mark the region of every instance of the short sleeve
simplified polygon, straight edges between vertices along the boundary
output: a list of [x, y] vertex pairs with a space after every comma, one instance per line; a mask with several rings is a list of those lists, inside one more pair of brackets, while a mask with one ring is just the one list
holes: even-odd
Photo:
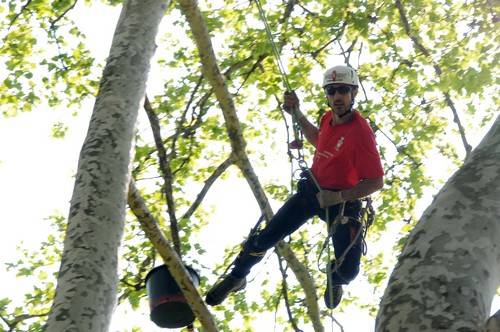
[[357, 136], [357, 140], [354, 153], [354, 166], [360, 179], [371, 179], [378, 178], [384, 175], [384, 171], [382, 165], [380, 155], [378, 151], [374, 134], [369, 127], [367, 127], [362, 129]]

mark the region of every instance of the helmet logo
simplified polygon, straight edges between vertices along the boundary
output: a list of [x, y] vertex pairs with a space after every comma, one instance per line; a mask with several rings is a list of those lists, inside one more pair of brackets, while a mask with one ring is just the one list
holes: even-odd
[[336, 81], [337, 74], [335, 70], [333, 71], [332, 72], [332, 76], [331, 74], [332, 81]]

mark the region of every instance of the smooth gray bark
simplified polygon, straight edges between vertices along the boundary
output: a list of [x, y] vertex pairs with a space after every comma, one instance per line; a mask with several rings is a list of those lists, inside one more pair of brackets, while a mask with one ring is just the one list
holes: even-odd
[[499, 116], [481, 143], [473, 152], [464, 165], [451, 177], [422, 216], [421, 220], [412, 231], [396, 267], [393, 272], [381, 303], [376, 323], [376, 331], [482, 331], [489, 315], [492, 299], [500, 283], [500, 119]]
[[115, 32], [108, 60], [104, 71], [85, 142], [82, 147], [69, 215], [61, 266], [59, 271], [55, 298], [45, 329], [49, 331], [107, 331], [116, 301], [117, 283], [117, 254], [123, 232], [129, 180], [132, 145], [137, 114], [145, 91], [145, 85], [155, 47], [155, 39], [160, 21], [167, 6], [167, 0], [131, 0], [125, 1]]

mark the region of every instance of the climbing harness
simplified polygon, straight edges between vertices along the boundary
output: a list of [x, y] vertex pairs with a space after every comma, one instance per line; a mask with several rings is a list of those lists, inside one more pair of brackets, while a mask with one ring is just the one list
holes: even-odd
[[340, 224], [346, 224], [350, 222], [358, 222], [360, 226], [354, 236], [351, 240], [350, 244], [336, 261], [335, 268], [329, 272], [335, 273], [342, 264], [349, 251], [355, 244], [361, 235], [363, 246], [363, 250], [362, 254], [366, 256], [367, 250], [367, 245], [365, 239], [369, 228], [373, 223], [375, 214], [370, 197], [367, 197], [360, 200], [365, 203], [365, 206], [361, 208], [361, 214], [360, 219], [355, 218], [344, 215], [345, 204], [342, 205], [341, 210], [338, 215], [328, 227], [328, 235], [323, 243], [322, 247], [321, 247], [318, 259], [318, 269], [323, 272], [324, 272], [319, 265], [324, 251], [327, 247], [330, 239], [335, 232], [336, 227]]
[[[330, 236], [335, 233], [335, 228], [340, 224], [346, 224], [350, 222], [350, 221], [359, 222], [361, 226], [358, 230], [354, 238], [351, 242], [356, 242], [360, 235], [362, 237], [364, 250], [362, 255], [366, 255], [366, 250], [367, 246], [365, 240], [369, 227], [372, 225], [375, 217], [375, 212], [372, 203], [371, 197], [366, 197], [360, 200], [365, 205], [361, 209], [361, 213], [359, 219], [343, 215], [344, 210], [345, 206], [342, 206], [341, 210], [339, 214], [335, 220], [330, 224], [328, 231], [328, 235]], [[319, 257], [321, 258], [323, 252], [325, 248], [328, 243], [328, 239], [326, 239], [320, 251]]]

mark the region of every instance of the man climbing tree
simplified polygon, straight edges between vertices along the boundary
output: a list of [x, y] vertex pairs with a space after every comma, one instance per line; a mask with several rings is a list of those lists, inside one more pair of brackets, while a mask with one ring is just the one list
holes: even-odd
[[360, 259], [364, 248], [362, 239], [363, 227], [361, 222], [362, 198], [371, 194], [383, 187], [383, 169], [373, 133], [368, 123], [353, 107], [358, 88], [359, 80], [356, 72], [352, 67], [342, 65], [331, 68], [324, 73], [323, 86], [331, 110], [322, 117], [319, 129], [308, 121], [299, 109], [299, 100], [294, 92], [286, 92], [284, 98], [284, 109], [296, 118], [306, 138], [316, 149], [311, 169], [304, 170], [298, 184], [298, 192], [289, 198], [263, 230], [250, 236], [244, 244], [242, 250], [236, 259], [232, 271], [207, 292], [206, 302], [211, 305], [219, 305], [231, 293], [243, 289], [246, 285], [246, 278], [251, 268], [263, 258], [265, 252], [286, 236], [294, 232], [309, 219], [316, 215], [328, 222], [336, 258], [330, 262], [329, 273], [324, 299], [326, 306], [332, 309], [338, 306], [342, 297], [342, 285], [347, 284], [355, 278], [359, 272]]

